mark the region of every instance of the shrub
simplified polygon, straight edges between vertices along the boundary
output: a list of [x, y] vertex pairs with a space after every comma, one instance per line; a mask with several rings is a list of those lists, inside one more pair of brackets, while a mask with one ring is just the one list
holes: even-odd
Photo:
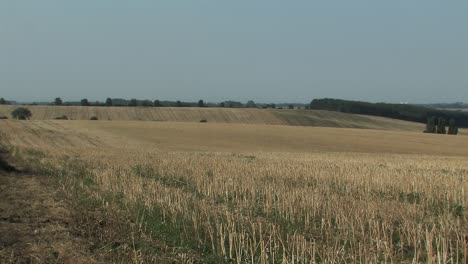
[[89, 119], [91, 120], [97, 120], [99, 119], [95, 116], [94, 116]]
[[205, 119], [203, 119], [199, 121], [201, 122], [199, 123], [205, 123], [209, 122]]
[[26, 108], [22, 107], [20, 107], [16, 109], [11, 113], [13, 117], [14, 118], [20, 120], [27, 120], [31, 118], [32, 114], [30, 110]]
[[68, 120], [68, 117], [65, 115], [57, 117], [54, 119], [59, 120]]
[[6, 116], [0, 116], [0, 120], [4, 120], [9, 118]]

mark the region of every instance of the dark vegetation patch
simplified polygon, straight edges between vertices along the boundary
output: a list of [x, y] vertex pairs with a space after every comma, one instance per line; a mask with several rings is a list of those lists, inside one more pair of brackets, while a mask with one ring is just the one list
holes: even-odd
[[0, 146], [0, 171], [11, 172], [17, 172], [17, 170], [14, 166], [10, 165], [9, 159], [10, 161], [9, 152]]
[[467, 128], [468, 126], [468, 113], [459, 111], [455, 111], [435, 109], [422, 106], [406, 104], [373, 103], [357, 101], [353, 101], [345, 100], [324, 98], [326, 99], [315, 99], [311, 102], [310, 107], [312, 109], [324, 110], [355, 114], [360, 114], [385, 117], [397, 119], [422, 123], [426, 123], [429, 118], [435, 116], [448, 120], [453, 119], [456, 121], [457, 126]]
[[68, 120], [69, 118], [65, 115], [57, 117], [54, 119], [59, 120]]

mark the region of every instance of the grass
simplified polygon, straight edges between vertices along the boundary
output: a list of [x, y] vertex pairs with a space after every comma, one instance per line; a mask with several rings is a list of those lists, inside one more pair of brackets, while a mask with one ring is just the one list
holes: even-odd
[[[464, 237], [467, 231], [468, 149], [464, 138], [408, 132], [278, 126], [185, 123], [50, 121], [17, 122], [7, 121], [0, 130], [9, 136], [7, 142], [36, 163], [28, 162], [32, 167], [49, 166], [45, 173], [62, 180], [60, 186], [85, 208], [77, 212], [91, 212], [83, 220], [83, 233], [103, 238], [95, 246], [98, 252], [102, 247], [115, 256], [113, 263], [127, 259], [138, 264], [158, 256], [166, 262], [205, 263], [234, 263], [393, 262], [406, 263], [431, 262], [464, 263]], [[96, 216], [94, 211], [105, 211]]]
[[265, 125], [226, 124], [209, 124], [165, 122], [106, 121], [93, 123], [88, 121], [60, 122], [54, 121], [49, 124], [71, 130], [80, 131], [101, 139], [111, 145], [117, 141], [126, 144], [125, 148], [135, 148], [156, 149], [170, 151], [192, 151], [245, 153], [254, 152], [293, 152], [300, 153], [345, 152], [412, 154], [462, 156], [468, 156], [468, 142], [464, 136], [435, 135], [402, 131], [386, 131], [365, 129], [332, 128]]

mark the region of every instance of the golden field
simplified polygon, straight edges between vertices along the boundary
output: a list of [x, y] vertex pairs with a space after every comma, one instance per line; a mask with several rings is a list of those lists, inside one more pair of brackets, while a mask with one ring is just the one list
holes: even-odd
[[[363, 128], [392, 130], [415, 131], [420, 131], [424, 130], [424, 125], [416, 123], [380, 117], [348, 114], [336, 112], [316, 110], [311, 110], [267, 109], [223, 108], [166, 107], [161, 107], [157, 108], [151, 107], [93, 107], [71, 106], [26, 106], [33, 113], [32, 120], [51, 120], [62, 116], [66, 116], [70, 119], [77, 120], [88, 120], [92, 117], [96, 117], [100, 120], [143, 121], [199, 122], [201, 120], [206, 120], [210, 123], [229, 123], [252, 124], [285, 125], [305, 126], [330, 127]], [[4, 116], [11, 117], [10, 113], [18, 106], [6, 105], [0, 105], [0, 116]]]
[[[155, 254], [165, 254], [167, 262], [202, 263], [376, 263], [462, 263], [466, 260], [464, 239], [468, 231], [466, 208], [468, 200], [468, 141], [466, 136], [433, 135], [411, 132], [364, 129], [263, 125], [166, 122], [107, 121], [0, 121], [0, 134], [3, 144], [10, 146], [13, 152], [32, 166], [43, 167], [61, 180], [61, 188], [72, 194], [78, 189], [104, 208], [113, 208], [129, 218], [123, 226], [133, 234], [128, 241], [118, 241], [117, 251], [127, 252], [134, 263], [153, 262]], [[155, 247], [165, 248], [157, 253], [150, 250]]]

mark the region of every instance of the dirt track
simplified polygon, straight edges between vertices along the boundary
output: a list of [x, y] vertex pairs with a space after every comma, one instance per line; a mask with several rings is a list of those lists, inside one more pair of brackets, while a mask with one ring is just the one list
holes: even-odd
[[0, 263], [96, 263], [86, 251], [86, 242], [73, 235], [73, 226], [66, 202], [58, 200], [54, 191], [49, 185], [45, 177], [18, 173], [7, 173], [0, 170]]

